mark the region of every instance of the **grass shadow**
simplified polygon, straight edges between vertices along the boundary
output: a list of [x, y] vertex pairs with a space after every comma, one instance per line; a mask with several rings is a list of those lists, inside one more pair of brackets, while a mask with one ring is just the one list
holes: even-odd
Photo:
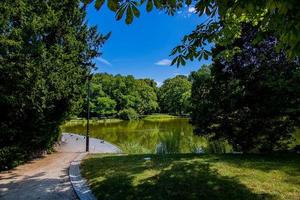
[[[192, 161], [186, 162], [185, 159], [188, 158], [199, 157], [194, 155], [172, 155], [168, 156], [146, 155], [129, 155], [127, 156], [108, 156], [100, 158], [91, 158], [84, 163], [83, 170], [84, 176], [88, 178], [94, 193], [98, 199], [104, 199], [117, 200], [121, 199], [154, 200], [196, 200], [200, 199], [207, 200], [263, 200], [267, 200], [276, 199], [276, 197], [267, 193], [263, 194], [259, 194], [255, 193], [248, 188], [237, 179], [233, 177], [229, 177], [221, 175], [207, 162], [196, 162]], [[145, 161], [143, 158], [151, 156], [151, 161]], [[152, 171], [157, 171], [150, 175]]]

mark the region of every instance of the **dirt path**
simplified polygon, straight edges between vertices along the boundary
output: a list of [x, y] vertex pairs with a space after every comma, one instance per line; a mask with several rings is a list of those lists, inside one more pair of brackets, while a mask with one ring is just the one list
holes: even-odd
[[[39, 159], [35, 160], [4, 173], [0, 173], [0, 200], [31, 200], [35, 199], [54, 200], [77, 199], [68, 177], [68, 169], [71, 161], [72, 161], [77, 157], [79, 153], [84, 151], [85, 138], [84, 137], [72, 134], [64, 135], [62, 145], [57, 150], [57, 152]], [[116, 152], [118, 149], [114, 146], [100, 140], [92, 139], [91, 142], [92, 152]]]

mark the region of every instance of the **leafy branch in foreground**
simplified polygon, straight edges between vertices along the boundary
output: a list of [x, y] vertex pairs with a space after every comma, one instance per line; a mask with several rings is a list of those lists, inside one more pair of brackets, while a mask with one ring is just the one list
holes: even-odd
[[[109, 9], [116, 13], [116, 19], [121, 20], [125, 16], [125, 22], [130, 25], [136, 17], [137, 19], [140, 15], [139, 8], [145, 3], [147, 12], [151, 11], [155, 8], [165, 12], [170, 15], [174, 15], [179, 10], [185, 9], [185, 6], [194, 7], [196, 15], [203, 16], [208, 19], [198, 25], [194, 31], [183, 38], [182, 43], [172, 51], [171, 55], [175, 57], [172, 64], [185, 65], [187, 60], [200, 59], [208, 59], [211, 54], [208, 43], [219, 44], [224, 46], [232, 44], [233, 40], [241, 36], [241, 25], [244, 23], [250, 23], [254, 26], [259, 27], [260, 34], [258, 34], [256, 40], [260, 41], [264, 33], [271, 32], [278, 38], [277, 50], [284, 48], [290, 59], [300, 54], [300, 5], [298, 0], [268, 0], [264, 1], [258, 0], [249, 1], [245, 0], [238, 0], [234, 1], [230, 0], [140, 0], [107, 0], [107, 5]], [[95, 8], [99, 10], [105, 2], [105, 0], [83, 0], [84, 6], [94, 2]], [[227, 49], [227, 56], [232, 56], [235, 52], [233, 49]]]

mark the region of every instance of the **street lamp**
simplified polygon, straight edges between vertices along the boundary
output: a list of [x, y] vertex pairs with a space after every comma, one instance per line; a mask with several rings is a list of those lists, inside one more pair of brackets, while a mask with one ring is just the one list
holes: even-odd
[[87, 86], [87, 123], [86, 138], [86, 152], [89, 152], [89, 127], [90, 111], [90, 82], [92, 78], [92, 74], [89, 74], [87, 77], [88, 81]]

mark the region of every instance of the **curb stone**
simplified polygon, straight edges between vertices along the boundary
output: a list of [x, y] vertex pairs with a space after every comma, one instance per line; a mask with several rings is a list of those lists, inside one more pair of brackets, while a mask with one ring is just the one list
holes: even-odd
[[92, 192], [89, 187], [86, 180], [81, 176], [80, 171], [80, 163], [85, 156], [88, 154], [86, 153], [80, 153], [71, 163], [69, 169], [69, 175], [70, 181], [75, 192], [79, 200], [97, 200], [95, 196], [92, 193]]

